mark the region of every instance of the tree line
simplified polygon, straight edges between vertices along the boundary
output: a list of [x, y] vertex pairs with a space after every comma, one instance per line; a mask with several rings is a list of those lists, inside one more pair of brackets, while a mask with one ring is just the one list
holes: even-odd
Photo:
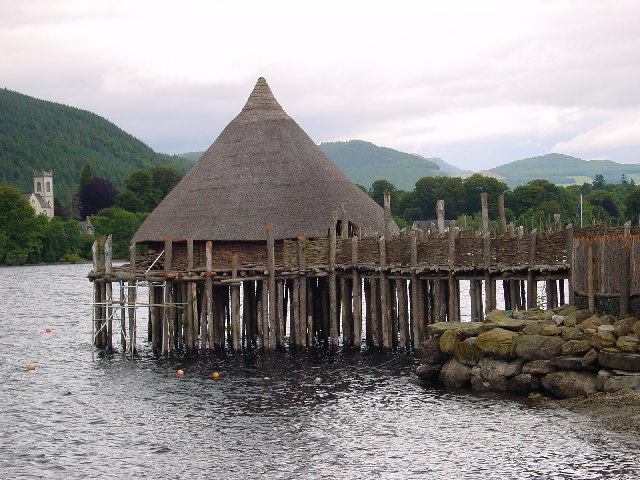
[[608, 183], [601, 174], [596, 175], [593, 182], [563, 187], [542, 179], [533, 180], [512, 190], [505, 183], [493, 178], [476, 174], [467, 178], [453, 177], [424, 177], [418, 180], [413, 191], [400, 190], [386, 180], [376, 180], [369, 189], [359, 186], [379, 204], [383, 206], [384, 192], [390, 192], [392, 214], [398, 225], [405, 228], [411, 226], [415, 220], [430, 220], [436, 218], [436, 201], [445, 200], [446, 219], [456, 219], [458, 225], [479, 226], [481, 210], [480, 193], [487, 192], [490, 218], [498, 219], [498, 196], [505, 195], [505, 213], [508, 222], [532, 228], [536, 228], [550, 221], [554, 214], [560, 214], [564, 223], [585, 224], [608, 223], [623, 223], [630, 220], [637, 225], [640, 213], [640, 188], [623, 175], [618, 183]]
[[[131, 238], [148, 215], [181, 179], [182, 174], [168, 167], [157, 167], [135, 170], [124, 180], [125, 188], [119, 190], [108, 180], [93, 175], [90, 167], [85, 165], [78, 180], [78, 187], [69, 205], [65, 206], [56, 201], [54, 218], [50, 220], [43, 216], [38, 216], [16, 188], [0, 186], [0, 264], [9, 265], [44, 262], [77, 261], [90, 258], [92, 243], [97, 236], [113, 234], [113, 258], [127, 258]], [[369, 188], [359, 185], [375, 201], [382, 206], [385, 192], [390, 192], [392, 215], [401, 228], [409, 228], [415, 220], [431, 220], [436, 218], [435, 206], [438, 200], [445, 200], [446, 217], [470, 228], [479, 228], [481, 221], [480, 193], [488, 193], [489, 216], [496, 221], [498, 214], [498, 196], [504, 195], [507, 221], [530, 228], [537, 228], [552, 220], [554, 214], [559, 213], [564, 223], [580, 225], [581, 217], [584, 225], [604, 222], [621, 223], [630, 220], [636, 225], [640, 219], [640, 188], [623, 176], [618, 183], [608, 183], [602, 175], [597, 175], [592, 183], [560, 187], [540, 178], [512, 189], [497, 179], [476, 174], [464, 179], [457, 177], [423, 177], [417, 181], [412, 191], [400, 190], [386, 180], [375, 180]], [[78, 225], [78, 220], [88, 218], [95, 230], [94, 234], [83, 232]]]

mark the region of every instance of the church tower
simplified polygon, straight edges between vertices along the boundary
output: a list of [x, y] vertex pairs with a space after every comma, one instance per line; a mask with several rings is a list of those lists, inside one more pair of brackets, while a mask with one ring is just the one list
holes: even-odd
[[53, 186], [52, 171], [34, 171], [33, 184], [33, 193], [40, 196], [44, 202], [41, 213], [45, 213], [47, 217], [52, 218], [54, 214], [54, 199]]

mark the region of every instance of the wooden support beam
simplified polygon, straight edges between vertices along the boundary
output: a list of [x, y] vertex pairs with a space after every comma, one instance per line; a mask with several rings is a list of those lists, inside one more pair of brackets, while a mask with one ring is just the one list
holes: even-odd
[[488, 194], [484, 191], [481, 195], [481, 204], [482, 226], [482, 233], [485, 234], [489, 233], [489, 229], [488, 206]]
[[623, 245], [620, 252], [619, 273], [620, 296], [619, 317], [622, 318], [628, 314], [630, 310], [630, 289], [631, 273], [630, 248], [631, 240], [627, 240]]
[[[310, 348], [312, 345], [312, 337], [313, 333], [311, 328], [307, 325], [309, 321], [307, 313], [307, 284], [305, 272], [306, 270], [306, 250], [305, 246], [306, 238], [300, 235], [297, 240], [298, 272], [298, 304], [299, 312], [298, 335], [300, 342], [300, 346], [304, 348]], [[346, 227], [343, 226], [343, 233], [346, 233]], [[346, 217], [346, 210], [344, 214]]]
[[274, 326], [276, 321], [276, 305], [277, 305], [275, 253], [275, 241], [274, 237], [273, 226], [270, 225], [266, 227], [268, 267], [268, 282], [266, 286], [268, 290], [267, 300], [268, 304], [268, 310], [267, 321], [262, 324], [266, 326], [268, 333], [268, 351], [274, 351], [276, 347], [276, 339]]
[[356, 350], [361, 348], [362, 329], [362, 287], [360, 277], [358, 270], [358, 236], [352, 236], [352, 279], [353, 305], [353, 346]]
[[172, 236], [168, 235], [164, 240], [165, 244], [164, 251], [164, 271], [166, 275], [171, 271], [172, 265]]
[[205, 245], [206, 267], [205, 292], [206, 318], [206, 324], [208, 344], [210, 349], [213, 350], [215, 343], [215, 337], [213, 297], [213, 284], [211, 276], [213, 253], [212, 241], [207, 241]]
[[192, 238], [188, 238], [186, 239], [187, 249], [187, 271], [190, 272], [192, 271], [194, 267], [193, 250], [193, 240]]
[[593, 239], [588, 239], [587, 266], [587, 278], [588, 300], [588, 307], [591, 313], [596, 313], [595, 302], [595, 276], [596, 274], [594, 262], [594, 243]]
[[443, 235], [445, 231], [445, 204], [444, 200], [438, 200], [436, 204], [436, 209], [438, 225], [437, 226], [439, 235]]
[[330, 231], [329, 254], [329, 307], [330, 329], [330, 349], [335, 352], [339, 347], [339, 330], [337, 310], [337, 302], [336, 267], [336, 218], [334, 214], [329, 230]]
[[390, 351], [392, 348], [391, 321], [389, 309], [388, 285], [388, 281], [384, 270], [386, 266], [386, 241], [384, 237], [381, 237], [378, 242], [379, 248], [379, 263], [380, 269], [379, 278], [380, 310], [382, 334], [383, 350]]
[[[230, 286], [231, 296], [230, 302], [231, 316], [231, 326], [232, 338], [231, 347], [233, 351], [240, 351], [242, 347], [241, 340], [240, 309], [240, 285], [234, 285]], [[238, 278], [239, 256], [236, 254], [232, 256], [232, 278]]]

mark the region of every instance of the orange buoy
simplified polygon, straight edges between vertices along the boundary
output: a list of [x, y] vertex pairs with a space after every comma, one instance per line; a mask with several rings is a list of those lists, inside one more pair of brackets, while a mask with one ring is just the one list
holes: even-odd
[[31, 371], [35, 370], [35, 365], [30, 363], [31, 364], [28, 364], [26, 368]]
[[51, 333], [52, 329], [51, 331], [51, 328], [46, 328], [45, 331], [47, 333]]
[[220, 374], [217, 372], [213, 372], [212, 374], [212, 378], [214, 379], [218, 379], [220, 378]]
[[182, 376], [184, 375], [184, 371], [180, 369], [181, 370], [179, 370], [176, 372], [177, 376]]

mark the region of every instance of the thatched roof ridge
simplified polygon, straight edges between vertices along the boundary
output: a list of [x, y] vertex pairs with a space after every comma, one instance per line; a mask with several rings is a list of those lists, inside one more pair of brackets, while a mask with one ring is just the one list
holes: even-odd
[[321, 237], [327, 235], [333, 212], [339, 212], [343, 203], [346, 207], [349, 220], [368, 234], [384, 233], [384, 211], [350, 180], [338, 168], [285, 112], [275, 98], [265, 80], [261, 76], [240, 114], [224, 130], [191, 170], [149, 216], [136, 233], [133, 240], [138, 243], [161, 241], [169, 235], [178, 240], [260, 241], [266, 239], [265, 226], [272, 225], [276, 239], [291, 238], [301, 235], [308, 237]]

